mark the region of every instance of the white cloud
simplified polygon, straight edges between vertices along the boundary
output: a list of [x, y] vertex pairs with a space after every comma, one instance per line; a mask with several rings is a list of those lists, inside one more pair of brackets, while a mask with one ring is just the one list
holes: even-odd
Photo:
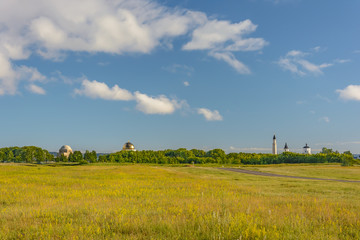
[[166, 97], [165, 95], [161, 95], [156, 97], [152, 97], [137, 91], [133, 94], [127, 90], [121, 88], [117, 85], [115, 85], [110, 89], [106, 83], [95, 81], [97, 80], [91, 81], [85, 79], [82, 81], [82, 85], [80, 89], [74, 89], [74, 94], [84, 96], [95, 99], [100, 99], [116, 101], [130, 101], [128, 100], [136, 101], [136, 109], [146, 114], [171, 114], [175, 112], [175, 110], [179, 109], [187, 105], [185, 101], [180, 101]]
[[[209, 50], [220, 47], [223, 47], [223, 44], [230, 40], [234, 44], [242, 40], [242, 35], [251, 33], [255, 31], [257, 26], [253, 24], [250, 20], [246, 20], [238, 23], [233, 24], [227, 21], [210, 20], [212, 21], [208, 21], [203, 25], [194, 30], [192, 34], [192, 40], [183, 46], [183, 50], [203, 50], [207, 49]], [[249, 41], [248, 44], [252, 44], [252, 41]]]
[[173, 99], [170, 99], [163, 95], [161, 95], [157, 97], [151, 97], [145, 94], [143, 94], [137, 91], [134, 94], [136, 102], [137, 102], [136, 109], [146, 114], [171, 114], [177, 109], [182, 107], [182, 103], [177, 101]]
[[38, 81], [43, 82], [46, 80], [46, 77], [39, 72], [36, 68], [24, 66], [19, 66], [21, 67], [16, 67], [17, 78], [25, 80], [32, 82]]
[[124, 0], [49, 0], [45, 1], [41, 0], [24, 1], [14, 0], [1, 0], [0, 5], [0, 94], [13, 94], [17, 92], [18, 81], [15, 77], [16, 73], [14, 61], [28, 58], [33, 54], [37, 54], [46, 59], [51, 59], [55, 61], [60, 61], [64, 60], [68, 51], [93, 53], [102, 52], [114, 54], [135, 53], [151, 53], [155, 48], [160, 46], [172, 48], [172, 42], [175, 37], [191, 35], [191, 40], [183, 46], [183, 50], [198, 50], [205, 49], [209, 51], [223, 52], [223, 58], [216, 54], [210, 55], [213, 57], [218, 56], [217, 59], [225, 61], [241, 73], [249, 71], [239, 71], [241, 63], [229, 52], [238, 51], [252, 51], [261, 50], [267, 43], [263, 38], [245, 38], [245, 34], [251, 34], [258, 27], [249, 20], [233, 23], [214, 19], [209, 20], [206, 13], [179, 8], [166, 7], [155, 1], [145, 0], [128, 1]]
[[287, 57], [291, 56], [289, 57], [295, 57], [308, 55], [308, 54], [298, 50], [293, 50], [289, 51], [286, 55]]
[[222, 121], [223, 119], [223, 118], [217, 110], [212, 111], [208, 109], [204, 108], [198, 108], [198, 114], [203, 115], [207, 121]]
[[14, 66], [11, 62], [9, 58], [0, 53], [0, 95], [8, 94], [13, 95], [17, 93], [17, 87], [20, 81], [24, 81], [33, 82], [37, 81], [44, 82], [47, 78], [43, 75], [35, 68], [24, 66]]
[[339, 93], [339, 97], [342, 99], [347, 100], [351, 100], [360, 101], [360, 85], [350, 85], [343, 89], [337, 89], [336, 92]]
[[278, 62], [277, 62], [280, 67], [291, 72], [299, 75], [302, 76], [309, 74], [319, 75], [323, 74], [322, 68], [323, 69], [334, 65], [333, 63], [329, 63], [315, 64], [305, 59], [305, 57], [310, 54], [308, 53], [296, 50], [290, 50], [285, 56], [280, 58]]
[[9, 59], [0, 53], [0, 95], [8, 94], [12, 95], [16, 93], [17, 84], [16, 79], [16, 74]]
[[319, 121], [320, 121], [324, 122], [329, 123], [330, 121], [329, 117], [325, 116], [320, 118], [319, 117]]
[[46, 91], [41, 87], [34, 84], [30, 84], [27, 88], [30, 92], [37, 94], [44, 95], [46, 94]]
[[184, 81], [183, 83], [185, 87], [186, 85], [186, 87], [190, 86], [190, 83], [188, 81]]
[[101, 82], [97, 82], [96, 80], [92, 81], [85, 79], [82, 83], [81, 89], [75, 89], [75, 94], [79, 95], [83, 95], [94, 99], [98, 98], [106, 100], [119, 100], [124, 101], [131, 100], [133, 99], [133, 95], [127, 90], [121, 88], [117, 85], [115, 85], [110, 89], [105, 83]]
[[244, 35], [252, 33], [256, 30], [257, 26], [248, 19], [237, 23], [231, 23], [227, 21], [212, 20], [208, 21], [204, 24], [193, 31], [191, 41], [182, 46], [184, 50], [209, 50], [209, 55], [215, 58], [226, 62], [238, 72], [242, 74], [248, 74], [252, 71], [242, 63], [236, 59], [232, 52], [237, 51], [256, 51], [261, 49], [268, 44], [263, 38], [244, 38]]
[[250, 74], [251, 72], [249, 68], [241, 62], [236, 59], [234, 55], [230, 52], [210, 52], [209, 55], [214, 57], [215, 59], [222, 60], [229, 64], [231, 66], [238, 72], [242, 74]]

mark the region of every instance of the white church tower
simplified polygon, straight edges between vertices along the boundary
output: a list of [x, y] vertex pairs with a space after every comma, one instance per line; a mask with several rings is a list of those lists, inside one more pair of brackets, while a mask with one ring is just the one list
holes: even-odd
[[273, 139], [272, 152], [272, 154], [277, 154], [277, 148], [276, 137], [274, 133]]
[[289, 149], [287, 143], [285, 143], [284, 150], [284, 152], [289, 152]]
[[310, 156], [311, 152], [311, 148], [307, 145], [307, 142], [306, 144], [303, 148], [304, 152], [304, 154], [309, 154]]

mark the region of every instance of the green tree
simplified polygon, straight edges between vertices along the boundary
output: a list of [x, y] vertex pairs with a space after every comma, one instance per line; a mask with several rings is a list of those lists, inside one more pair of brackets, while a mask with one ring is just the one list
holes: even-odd
[[323, 147], [321, 153], [328, 154], [332, 153], [334, 151], [331, 149], [329, 149], [325, 147]]
[[6, 161], [11, 162], [13, 161], [14, 157], [14, 155], [12, 151], [10, 151], [7, 153], [6, 160]]

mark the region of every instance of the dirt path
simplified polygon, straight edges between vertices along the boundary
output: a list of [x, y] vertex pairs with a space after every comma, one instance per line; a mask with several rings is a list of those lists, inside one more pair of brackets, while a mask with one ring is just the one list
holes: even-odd
[[291, 176], [284, 175], [269, 173], [261, 172], [248, 170], [235, 168], [217, 168], [219, 169], [241, 173], [256, 175], [262, 176], [275, 177], [293, 178], [300, 179], [317, 180], [328, 181], [347, 182], [355, 182], [360, 183], [360, 181], [356, 180], [347, 180], [335, 179], [317, 178], [309, 177]]

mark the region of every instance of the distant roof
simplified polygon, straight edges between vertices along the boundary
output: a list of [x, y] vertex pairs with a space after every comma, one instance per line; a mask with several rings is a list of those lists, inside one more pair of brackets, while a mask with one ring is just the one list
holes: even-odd
[[59, 150], [59, 151], [67, 149], [67, 150], [71, 150], [72, 151], [71, 147], [68, 145], [63, 145]]
[[273, 139], [276, 139], [276, 137], [274, 133]]
[[302, 148], [310, 148], [307, 144]]
[[123, 146], [123, 150], [134, 150], [135, 148], [135, 147], [132, 143], [128, 141], [129, 142], [126, 142]]
[[286, 142], [285, 145], [284, 149], [288, 149], [288, 146]]

